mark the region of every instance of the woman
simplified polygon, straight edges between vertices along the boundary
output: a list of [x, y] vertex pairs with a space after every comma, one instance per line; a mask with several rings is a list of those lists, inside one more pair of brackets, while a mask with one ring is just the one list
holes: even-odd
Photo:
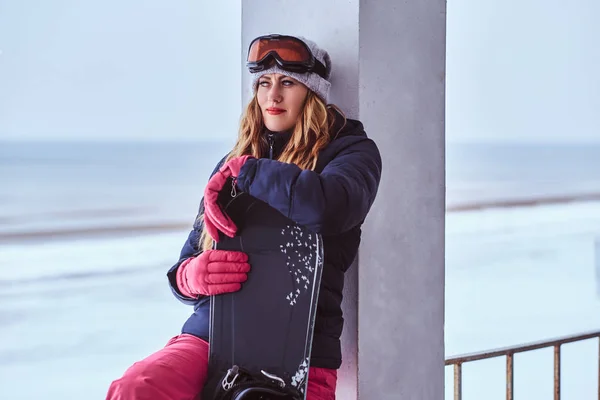
[[341, 306], [344, 274], [355, 258], [359, 247], [362, 224], [375, 198], [381, 175], [381, 159], [376, 144], [367, 137], [360, 122], [345, 118], [338, 108], [326, 105], [330, 87], [331, 61], [328, 53], [309, 40], [287, 36], [271, 35], [257, 38], [250, 45], [247, 65], [253, 77], [252, 84], [254, 95], [243, 114], [238, 141], [233, 149], [217, 166], [206, 187], [196, 222], [181, 252], [180, 259], [167, 273], [173, 294], [183, 302], [194, 306], [194, 313], [183, 326], [181, 335], [172, 338], [163, 349], [130, 367], [121, 378], [112, 382], [107, 399], [193, 399], [202, 390], [207, 374], [209, 323], [209, 296], [240, 290], [250, 268], [247, 255], [243, 253], [211, 249], [213, 241], [218, 241], [220, 233], [233, 237], [237, 228], [217, 204], [217, 197], [229, 178], [234, 178], [237, 188], [265, 202], [296, 222], [322, 234], [324, 246], [324, 269], [318, 303], [307, 392], [307, 399], [335, 399], [337, 371], [341, 364], [340, 337], [343, 325]]

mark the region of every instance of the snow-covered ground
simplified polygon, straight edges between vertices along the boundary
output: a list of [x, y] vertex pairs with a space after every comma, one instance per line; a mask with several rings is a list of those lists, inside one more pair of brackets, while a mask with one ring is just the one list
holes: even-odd
[[177, 259], [185, 233], [116, 239], [86, 240], [29, 245], [13, 245], [0, 248], [0, 399], [102, 399], [110, 381], [122, 373], [128, 365], [162, 346], [177, 332], [190, 310], [172, 297], [165, 280], [166, 269]]
[[[473, 352], [594, 330], [600, 330], [600, 298], [597, 294], [594, 241], [600, 238], [600, 203], [579, 203], [568, 205], [482, 211], [469, 213], [452, 213], [447, 216], [446, 312], [445, 337], [447, 356]], [[562, 356], [562, 398], [578, 400], [597, 398], [598, 382], [598, 339], [564, 345]], [[515, 398], [535, 400], [553, 398], [553, 348], [515, 355], [514, 368]], [[505, 399], [505, 358], [463, 364], [463, 399]], [[452, 399], [453, 367], [446, 367], [446, 399]]]
[[[142, 236], [0, 245], [0, 399], [103, 399], [110, 381], [120, 375], [130, 364], [163, 346], [178, 330], [191, 309], [174, 300], [166, 284], [165, 271], [176, 259], [187, 232]], [[594, 237], [600, 237], [600, 203], [579, 203], [566, 205], [447, 214], [446, 310], [446, 356], [471, 352], [600, 328], [600, 302], [597, 292], [594, 262]], [[598, 340], [566, 345], [563, 350], [563, 398], [576, 400], [597, 397]], [[552, 397], [553, 349], [547, 349], [515, 356], [515, 398], [544, 399]], [[467, 364], [463, 368], [463, 399], [504, 399], [504, 358]], [[452, 368], [446, 369], [446, 398], [452, 399]]]

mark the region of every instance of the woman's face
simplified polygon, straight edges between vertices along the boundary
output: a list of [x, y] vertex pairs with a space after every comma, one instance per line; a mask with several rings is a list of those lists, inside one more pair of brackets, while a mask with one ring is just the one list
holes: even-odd
[[277, 132], [291, 129], [295, 124], [302, 110], [309, 90], [306, 86], [294, 79], [280, 74], [274, 73], [264, 75], [258, 80], [257, 98], [262, 114], [265, 125], [269, 130]]

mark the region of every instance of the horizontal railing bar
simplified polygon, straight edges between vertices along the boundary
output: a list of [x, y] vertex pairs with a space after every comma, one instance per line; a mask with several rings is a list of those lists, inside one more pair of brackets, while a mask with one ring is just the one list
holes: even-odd
[[486, 359], [534, 350], [585, 340], [600, 337], [600, 331], [594, 331], [585, 333], [560, 337], [543, 341], [533, 342], [515, 346], [494, 349], [486, 351], [449, 357], [445, 361], [445, 366], [461, 363]]

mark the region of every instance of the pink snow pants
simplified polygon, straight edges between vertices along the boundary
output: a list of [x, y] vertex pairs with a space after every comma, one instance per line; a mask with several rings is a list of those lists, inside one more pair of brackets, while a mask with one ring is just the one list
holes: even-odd
[[[209, 347], [208, 343], [195, 336], [187, 334], [182, 334], [171, 338], [164, 348], [129, 367], [122, 377], [112, 382], [105, 400], [196, 400], [204, 385], [207, 378], [208, 357]], [[321, 368], [310, 367], [307, 389], [307, 400], [335, 400], [335, 393], [337, 378], [337, 370]]]

